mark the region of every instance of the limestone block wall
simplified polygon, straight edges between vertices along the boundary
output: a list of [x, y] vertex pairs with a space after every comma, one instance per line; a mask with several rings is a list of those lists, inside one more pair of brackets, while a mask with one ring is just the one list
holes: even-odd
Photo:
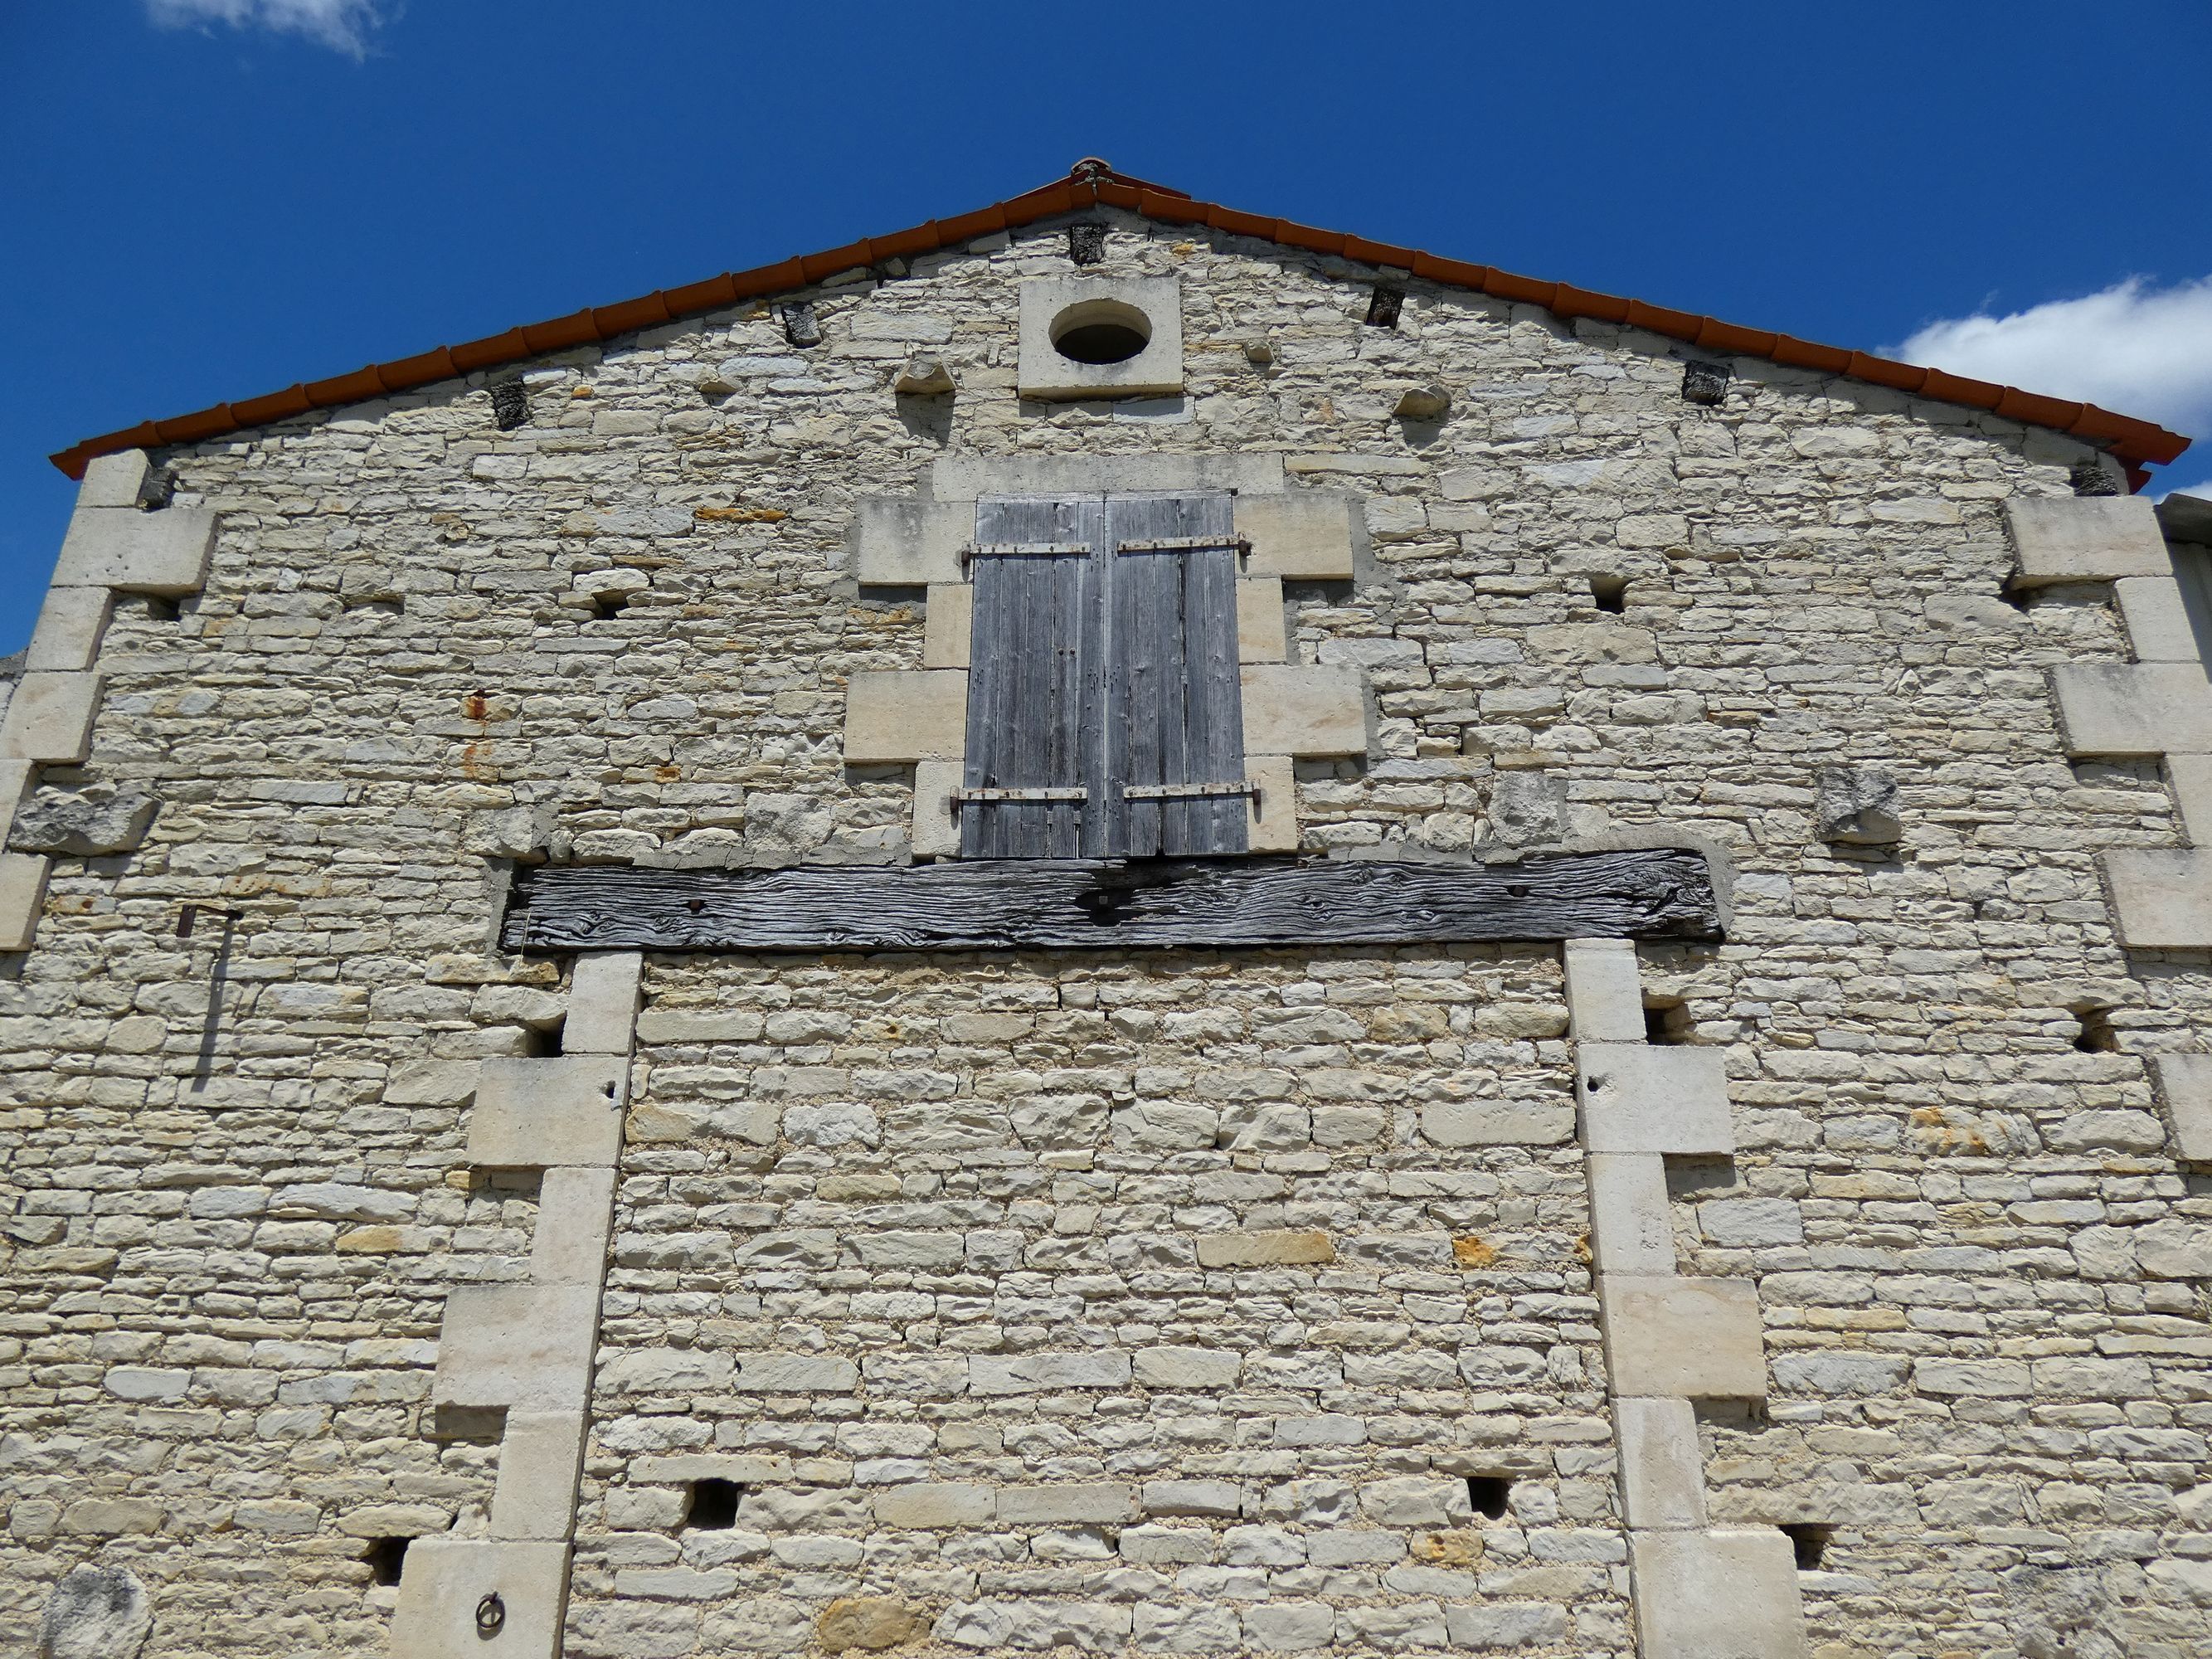
[[[1830, 1528], [1819, 1565], [1797, 1572], [1808, 1650], [1825, 1659], [2112, 1642], [2164, 1659], [2212, 1642], [2212, 1524], [2204, 1510], [2212, 1203], [2153, 1083], [2212, 1048], [2212, 979], [2201, 952], [2124, 942], [2099, 861], [2107, 848], [2181, 849], [2185, 828], [2152, 750], [2085, 751], [2061, 721], [2056, 671], [2143, 666], [2119, 577], [2020, 586], [2007, 503], [2068, 505], [2080, 444], [1984, 415], [1744, 360], [1718, 406], [1687, 404], [1668, 342], [1411, 283], [1395, 329], [1364, 324], [1376, 270], [1115, 220], [1107, 268], [1180, 282], [1185, 391], [1128, 404], [1025, 402], [1017, 392], [1018, 283], [1065, 270], [1058, 228], [819, 288], [820, 345], [795, 347], [767, 307], [544, 360], [525, 376], [526, 423], [497, 428], [485, 386], [454, 384], [158, 456], [180, 509], [215, 525], [204, 588], [114, 599], [82, 757], [40, 760], [31, 794], [129, 786], [161, 802], [143, 847], [50, 858], [33, 947], [0, 961], [0, 1638], [27, 1646], [47, 1588], [84, 1561], [127, 1565], [153, 1592], [153, 1654], [376, 1652], [398, 1597], [368, 1557], [380, 1538], [489, 1539], [500, 1433], [442, 1422], [432, 1395], [448, 1286], [528, 1279], [543, 1188], [471, 1156], [485, 1061], [541, 1060], [572, 970], [491, 948], [502, 880], [520, 858], [750, 865], [915, 857], [913, 767], [846, 763], [843, 717], [857, 677], [928, 668], [933, 599], [857, 580], [854, 532], [866, 499], [952, 500], [983, 470], [1279, 459], [1282, 494], [1358, 498], [1353, 580], [1284, 577], [1285, 665], [1360, 672], [1374, 702], [1368, 752], [1294, 761], [1300, 848], [1309, 855], [1462, 857], [1642, 836], [1701, 836], [1733, 869], [1728, 940], [1638, 952], [1649, 1018], [1720, 1067], [1734, 1156], [1668, 1160], [1676, 1276], [1754, 1286], [1766, 1393], [1694, 1406], [1710, 1527]], [[1321, 1629], [1244, 1622], [1271, 1601], [1327, 1604], [1332, 1647], [1431, 1644], [1423, 1602], [1530, 1610], [1526, 1644], [1626, 1656], [1634, 1638], [1606, 1363], [1579, 1235], [1589, 1182], [1571, 1128], [1571, 1050], [1470, 1063], [1485, 1009], [1559, 1001], [1550, 951], [1403, 960], [648, 962], [593, 1390], [568, 1640], [580, 1651], [711, 1651], [745, 1597], [794, 1650], [896, 1627], [916, 1651], [966, 1652], [1016, 1605], [1105, 1607], [1085, 1642], [1191, 1641], [1261, 1651]], [[1539, 1514], [1383, 1522], [1361, 1504], [1445, 1433], [1450, 1453], [1512, 1448]], [[1305, 1539], [1339, 1524], [1261, 1512], [1276, 1468], [1349, 1487], [1343, 1530], [1389, 1532], [1405, 1553], [1310, 1589], [1256, 1526]], [[1233, 1412], [1245, 1372], [1157, 1408], [1135, 1356], [1224, 1334], [1321, 1376]], [[1834, 847], [1814, 835], [1814, 778], [1832, 764], [1891, 772], [1902, 836], [1892, 848]], [[976, 1396], [979, 1360], [1126, 1352], [1129, 1381]], [[1107, 1213], [1164, 1239], [1194, 1307], [1148, 1331], [1152, 1283], [1121, 1291]], [[745, 1489], [720, 1560], [671, 1517], [696, 1455]], [[1192, 1267], [1204, 1235], [1320, 1232], [1334, 1261]], [[1560, 1139], [1518, 1146], [1437, 1138], [1528, 1099], [1557, 1103]], [[1236, 1439], [1230, 1426], [1344, 1415], [1387, 1427], [1346, 1447]], [[1107, 1486], [1121, 1521], [999, 1511], [1000, 1492]], [[1236, 1480], [1239, 1514], [1153, 1512], [1148, 1483]], [[1290, 1072], [1287, 1094], [1216, 1098], [1140, 1075]], [[1488, 1267], [1436, 1255], [1529, 1179]], [[1511, 1348], [1546, 1356], [1496, 1407], [1461, 1367]], [[958, 1526], [902, 1521], [891, 1486], [951, 1486]], [[882, 1405], [897, 1434], [872, 1440], [870, 1359], [918, 1368]], [[1065, 1096], [1089, 1146], [1060, 1143], [1018, 1103]], [[893, 390], [917, 349], [945, 364], [950, 397]], [[1480, 1562], [1419, 1559], [1414, 1539], [1480, 1534]], [[1501, 1183], [1479, 1200], [1401, 1190], [1436, 1173]], [[1322, 1144], [1336, 1112], [1381, 1114], [1377, 1139]], [[1468, 1305], [1470, 1343], [1419, 1316], [1431, 1294]], [[744, 1356], [792, 1355], [775, 1389], [740, 1388]], [[1376, 1100], [1326, 1094], [1331, 1073], [1395, 1079]], [[1425, 386], [1450, 393], [1442, 418], [1393, 412]], [[901, 1234], [919, 1259], [868, 1263], [861, 1245]], [[1439, 963], [1468, 975], [1465, 1002], [1431, 1002]], [[1206, 1560], [1127, 1560], [1156, 1536]], [[1401, 1357], [1415, 1382], [1352, 1380]], [[1442, 1032], [1387, 1025], [1444, 1006]], [[1293, 1033], [1332, 1008], [1359, 1029]]]
[[[1241, 957], [651, 960], [617, 1210], [578, 1545], [571, 1652], [805, 1652], [857, 1617], [943, 1651], [1507, 1648], [1536, 1653], [1626, 1650], [1626, 1553], [1614, 1502], [1559, 966], [1553, 952], [1462, 948]], [[733, 1513], [698, 1520], [696, 1483], [723, 1480], [739, 1491]], [[1505, 1494], [1479, 1513], [1468, 1476]]]

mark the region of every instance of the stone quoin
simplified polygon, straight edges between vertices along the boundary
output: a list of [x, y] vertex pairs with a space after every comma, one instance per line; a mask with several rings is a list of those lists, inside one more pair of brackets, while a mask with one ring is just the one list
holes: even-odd
[[2125, 416], [1207, 204], [1085, 161], [1066, 179], [979, 212], [89, 441], [55, 458], [82, 489], [29, 653], [0, 696], [0, 1635], [27, 1653], [616, 1659], [766, 1655], [1522, 1655], [1527, 1659], [1818, 1659], [2212, 1652], [2212, 505], [2128, 494], [2185, 441]]

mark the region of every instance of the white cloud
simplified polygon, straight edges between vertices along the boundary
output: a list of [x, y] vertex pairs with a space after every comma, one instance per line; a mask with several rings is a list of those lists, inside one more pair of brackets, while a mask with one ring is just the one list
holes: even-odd
[[384, 20], [380, 14], [380, 0], [146, 0], [149, 19], [161, 27], [184, 27], [214, 22], [299, 34], [358, 59], [365, 58], [371, 36]]
[[1978, 315], [1933, 322], [1888, 352], [1905, 361], [2071, 400], [2089, 401], [2126, 415], [2153, 420], [2190, 436], [2212, 435], [2212, 276], [2160, 289], [2133, 277], [2082, 298], [2050, 302], [2003, 316]]

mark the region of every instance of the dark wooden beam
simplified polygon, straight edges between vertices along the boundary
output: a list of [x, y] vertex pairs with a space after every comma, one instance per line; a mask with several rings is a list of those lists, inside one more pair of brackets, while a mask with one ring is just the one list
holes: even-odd
[[1204, 860], [969, 860], [898, 867], [810, 866], [763, 871], [676, 871], [622, 866], [538, 866], [519, 872], [502, 935], [507, 949], [523, 951], [811, 951], [1207, 947], [1555, 940], [1571, 938], [1717, 938], [1720, 922], [1708, 868], [1699, 854], [1679, 849], [1637, 849], [1538, 858], [1497, 866], [1246, 858]]

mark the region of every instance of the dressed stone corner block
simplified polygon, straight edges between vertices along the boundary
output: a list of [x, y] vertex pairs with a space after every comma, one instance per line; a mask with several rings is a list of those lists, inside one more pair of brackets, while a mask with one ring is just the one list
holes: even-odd
[[2149, 757], [2169, 752], [2199, 753], [2212, 751], [2212, 684], [2201, 664], [2184, 662], [2070, 664], [2050, 671], [2069, 757]]
[[1639, 963], [1632, 941], [1599, 939], [1568, 940], [1563, 947], [1566, 994], [1573, 1035], [1577, 1042], [1642, 1043], [1645, 1038], [1645, 1025], [1641, 999]]
[[611, 1232], [615, 1171], [611, 1166], [548, 1168], [540, 1186], [538, 1214], [532, 1235], [531, 1282], [544, 1285], [600, 1285], [605, 1275], [606, 1247]]
[[1654, 1154], [1593, 1153], [1588, 1156], [1592, 1254], [1601, 1273], [1665, 1276], [1674, 1273], [1676, 1263], [1671, 1210], [1662, 1158]]
[[2003, 516], [2016, 556], [2015, 584], [2033, 586], [2060, 582], [2106, 580], [2131, 576], [2171, 576], [2172, 568], [2153, 503], [2141, 496], [2014, 499], [2003, 503]]
[[2188, 842], [2199, 846], [2212, 844], [2212, 755], [2169, 753], [2165, 758], [2165, 767]]
[[1606, 1274], [1599, 1281], [1600, 1315], [1608, 1369], [1615, 1393], [1622, 1396], [1759, 1401], [1766, 1395], [1766, 1370], [1756, 1287], [1747, 1280]]
[[2112, 585], [2131, 653], [2139, 662], [2202, 663], [2207, 647], [2198, 641], [2179, 581], [2170, 577], [2124, 577]]
[[965, 583], [933, 583], [928, 587], [926, 607], [922, 660], [925, 669], [965, 669], [970, 666], [974, 588]]
[[1245, 573], [1304, 580], [1348, 580], [1353, 579], [1354, 505], [1350, 498], [1333, 494], [1298, 491], [1271, 495], [1238, 495], [1234, 504], [1235, 528], [1249, 544]]
[[37, 765], [33, 761], [17, 758], [0, 758], [0, 848], [4, 848], [16, 812], [28, 794], [35, 778]]
[[962, 550], [973, 539], [974, 510], [971, 503], [896, 497], [878, 497], [860, 500], [854, 529], [854, 577], [860, 585], [910, 586], [965, 582]]
[[1279, 575], [1240, 578], [1237, 586], [1238, 654], [1240, 663], [1282, 663], [1288, 658], [1285, 597]]
[[0, 728], [0, 757], [64, 765], [80, 765], [88, 756], [100, 696], [101, 677], [96, 672], [25, 672], [19, 680]]
[[174, 596], [197, 592], [204, 583], [216, 529], [216, 514], [205, 509], [179, 507], [144, 513], [133, 507], [80, 507], [71, 519], [54, 572], [55, 584], [70, 586], [102, 586], [128, 591]]
[[879, 764], [961, 759], [964, 750], [968, 674], [956, 670], [866, 671], [854, 674], [849, 681], [844, 738], [847, 765]]
[[1184, 390], [1184, 360], [1179, 277], [1064, 276], [1029, 279], [1019, 283], [1018, 392], [1024, 398], [1058, 399], [1174, 395]]
[[1790, 1540], [1775, 1528], [1706, 1531], [1650, 1530], [1631, 1535], [1632, 1578], [1642, 1659], [1803, 1659], [1803, 1604]]
[[1735, 1143], [1728, 1100], [1723, 1057], [1717, 1050], [1622, 1043], [1580, 1044], [1577, 1087], [1585, 1150], [1591, 1153], [1651, 1153], [1678, 1157], [1723, 1157], [1734, 1155]]
[[138, 507], [151, 471], [150, 457], [143, 449], [130, 449], [95, 458], [88, 464], [75, 505], [78, 507]]
[[1624, 1512], [1632, 1528], [1692, 1529], [1703, 1528], [1706, 1521], [1702, 1463], [1693, 1407], [1687, 1399], [1621, 1397], [1612, 1402], [1619, 1440]]
[[106, 586], [70, 587], [57, 586], [49, 588], [28, 647], [24, 665], [27, 672], [76, 672], [92, 667], [112, 613], [113, 592]]
[[560, 1540], [571, 1536], [586, 1422], [581, 1412], [509, 1412], [503, 1428], [490, 1520], [491, 1535], [501, 1540]]
[[961, 823], [954, 805], [956, 792], [963, 786], [964, 769], [960, 761], [925, 761], [916, 764], [910, 842], [912, 850], [918, 857], [957, 857], [962, 846]]
[[486, 1168], [542, 1168], [557, 1165], [611, 1165], [618, 1157], [622, 1133], [623, 1087], [629, 1065], [621, 1055], [586, 1054], [556, 1057], [494, 1060], [483, 1063], [469, 1126], [468, 1156], [471, 1164]]
[[629, 1052], [639, 1003], [641, 957], [638, 952], [607, 951], [580, 954], [574, 965], [561, 1041], [564, 1055], [625, 1055]]
[[2171, 1124], [2175, 1154], [2181, 1161], [2212, 1164], [2212, 1053], [2170, 1053], [2150, 1056], [2150, 1064]]
[[1248, 849], [1254, 853], [1288, 853], [1298, 851], [1300, 843], [1294, 763], [1288, 756], [1249, 756], [1244, 769], [1248, 780], [1256, 786], [1256, 792], [1248, 799]]
[[1244, 745], [1247, 756], [1345, 757], [1365, 754], [1368, 746], [1364, 693], [1359, 672], [1351, 668], [1249, 663], [1240, 669]]
[[598, 1321], [599, 1285], [543, 1284], [459, 1285], [449, 1291], [441, 1326], [433, 1396], [435, 1404], [465, 1408], [514, 1408], [580, 1411], [586, 1402]]
[[42, 855], [0, 852], [0, 952], [27, 952], [33, 945], [52, 861]]
[[2117, 933], [2123, 945], [2133, 950], [2196, 950], [2212, 947], [2212, 849], [2121, 848], [2106, 851], [2101, 858], [2112, 898]]
[[560, 1541], [511, 1541], [477, 1538], [425, 1537], [410, 1540], [405, 1554], [388, 1650], [392, 1659], [557, 1659], [565, 1614], [568, 1546]]

